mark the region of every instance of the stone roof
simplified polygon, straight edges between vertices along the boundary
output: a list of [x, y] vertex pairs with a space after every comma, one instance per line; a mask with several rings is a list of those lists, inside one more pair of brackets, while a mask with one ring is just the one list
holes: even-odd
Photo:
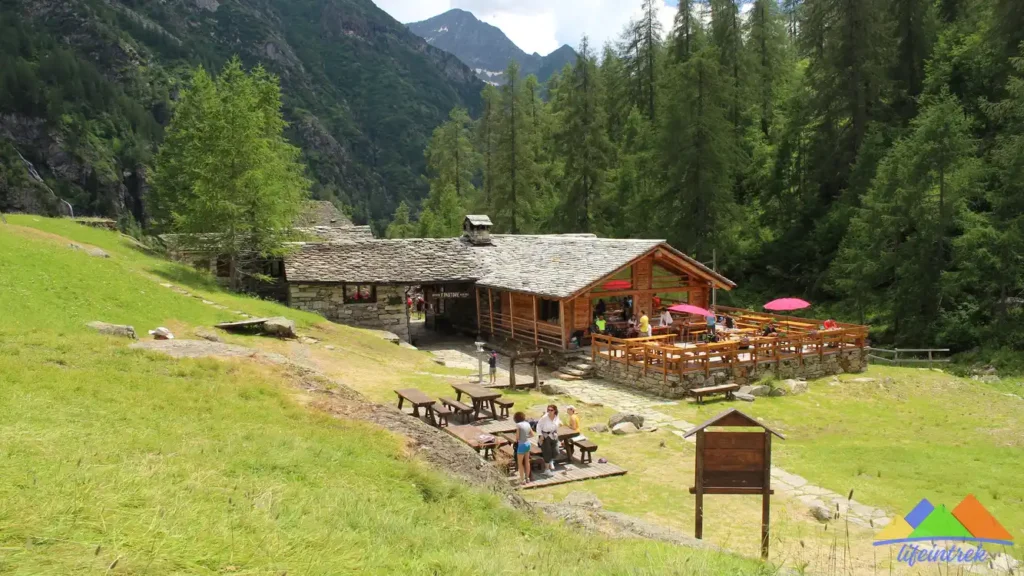
[[302, 213], [297, 220], [296, 227], [323, 227], [344, 228], [353, 226], [351, 220], [347, 217], [330, 201], [307, 201]]
[[297, 228], [298, 231], [315, 237], [326, 242], [356, 241], [361, 240], [371, 240], [374, 238], [370, 226], [353, 226], [346, 227], [334, 227], [320, 226]]
[[561, 236], [495, 235], [492, 239], [492, 246], [482, 246], [477, 249], [485, 263], [485, 269], [478, 281], [479, 286], [531, 293], [558, 298], [569, 297], [623, 267], [661, 244], [662, 240], [624, 240], [572, 235]]
[[492, 223], [488, 215], [467, 215], [465, 219], [469, 221], [471, 225], [478, 226], [492, 226]]
[[665, 244], [663, 240], [629, 240], [600, 238], [590, 235], [494, 235], [490, 245], [474, 245], [461, 238], [432, 239], [365, 240], [305, 245], [285, 259], [286, 278], [292, 282], [325, 282], [413, 284], [474, 281], [480, 286], [535, 294], [555, 298], [568, 298], [661, 245], [731, 288], [734, 284]]
[[470, 245], [457, 238], [432, 239], [361, 240], [318, 244], [310, 243], [300, 245], [299, 249], [285, 258], [285, 272], [288, 282], [415, 284], [477, 280], [479, 264], [472, 256]]

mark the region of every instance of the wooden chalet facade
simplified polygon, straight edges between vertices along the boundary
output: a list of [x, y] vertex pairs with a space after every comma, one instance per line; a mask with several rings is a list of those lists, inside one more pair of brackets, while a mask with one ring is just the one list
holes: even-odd
[[[284, 260], [291, 306], [318, 312], [331, 320], [369, 328], [383, 328], [408, 337], [408, 315], [398, 324], [397, 302], [415, 290], [421, 290], [428, 304], [427, 327], [440, 329], [447, 326], [518, 347], [559, 352], [570, 350], [574, 335], [582, 343], [589, 337], [596, 311], [602, 308], [614, 324], [617, 314], [646, 311], [653, 324], [657, 325], [657, 300], [663, 305], [685, 301], [706, 308], [712, 289], [731, 290], [735, 284], [660, 240], [609, 239], [587, 234], [551, 235], [491, 235], [491, 221], [485, 216], [467, 216], [462, 238], [389, 240], [361, 240], [307, 244]], [[348, 297], [354, 286], [357, 293], [388, 295], [388, 302], [357, 302]]]

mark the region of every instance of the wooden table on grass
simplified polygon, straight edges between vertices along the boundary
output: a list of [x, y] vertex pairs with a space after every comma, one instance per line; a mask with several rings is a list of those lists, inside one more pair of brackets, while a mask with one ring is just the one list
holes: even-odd
[[394, 391], [398, 397], [398, 409], [402, 409], [404, 401], [408, 401], [413, 407], [413, 415], [419, 417], [419, 408], [423, 407], [427, 415], [431, 414], [431, 408], [436, 402], [436, 400], [428, 396], [418, 389], [411, 388], [407, 389], [396, 389]]
[[484, 408], [485, 404], [489, 405], [492, 416], [497, 414], [494, 401], [501, 397], [503, 394], [492, 389], [472, 384], [451, 384], [457, 395], [457, 400], [460, 401], [464, 393], [472, 399], [475, 415], [475, 419], [479, 419], [481, 410]]
[[[454, 425], [443, 428], [449, 433], [461, 440], [479, 453], [482, 451], [485, 459], [489, 456], [493, 458], [495, 450], [508, 443], [505, 439], [495, 434], [488, 434], [478, 427], [470, 425]], [[494, 441], [482, 442], [480, 438], [483, 435], [489, 435], [493, 437]]]

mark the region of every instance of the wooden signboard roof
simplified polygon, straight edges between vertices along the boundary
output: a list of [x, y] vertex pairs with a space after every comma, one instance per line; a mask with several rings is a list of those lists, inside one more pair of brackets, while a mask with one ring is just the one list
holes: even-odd
[[712, 426], [733, 427], [759, 427], [784, 440], [785, 436], [780, 433], [775, 431], [766, 425], [747, 415], [734, 408], [731, 408], [691, 429], [685, 433], [684, 437], [688, 437], [693, 435], [700, 431]]

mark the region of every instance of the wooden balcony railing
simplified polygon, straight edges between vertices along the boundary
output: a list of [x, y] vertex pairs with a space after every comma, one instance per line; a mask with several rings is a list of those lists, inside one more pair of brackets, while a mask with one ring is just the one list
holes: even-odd
[[482, 332], [500, 335], [516, 340], [525, 341], [533, 341], [535, 346], [557, 350], [564, 349], [562, 326], [528, 318], [516, 317], [494, 312], [493, 316], [488, 312], [481, 312], [480, 317], [481, 324], [479, 328]]
[[822, 359], [826, 356], [836, 354], [845, 349], [862, 349], [866, 347], [867, 328], [858, 326], [807, 334], [793, 334], [776, 337], [751, 337], [736, 341], [718, 343], [674, 345], [675, 334], [650, 338], [623, 339], [600, 335], [592, 336], [592, 362], [603, 360], [625, 364], [627, 372], [633, 365], [646, 376], [650, 372], [661, 373], [665, 382], [670, 374], [681, 378], [688, 373], [702, 373], [706, 376], [715, 370], [773, 362], [777, 365], [783, 360], [799, 359], [801, 366], [807, 357], [815, 355]]

